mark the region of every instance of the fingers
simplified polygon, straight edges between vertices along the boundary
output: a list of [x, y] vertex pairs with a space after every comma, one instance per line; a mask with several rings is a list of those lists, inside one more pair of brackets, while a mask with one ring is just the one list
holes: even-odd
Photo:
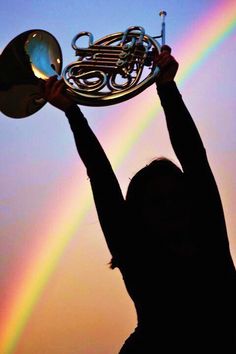
[[171, 48], [171, 47], [167, 45], [163, 45], [161, 48], [161, 50], [160, 54], [157, 55], [155, 59], [155, 64], [161, 69], [165, 68], [170, 66], [170, 64], [178, 68], [178, 64], [175, 59], [171, 54], [172, 49]]
[[157, 58], [156, 61], [156, 65], [159, 66], [160, 69], [164, 68], [168, 66], [170, 65], [168, 64], [174, 63], [176, 62], [175, 58], [168, 53], [167, 51], [163, 51]]
[[54, 94], [56, 95], [60, 95], [64, 90], [66, 86], [64, 81], [65, 80], [61, 79], [56, 82], [55, 83], [53, 89], [54, 87]]
[[167, 45], [163, 45], [161, 48], [159, 53], [156, 53], [155, 58], [155, 60], [162, 61], [163, 59], [163, 61], [170, 57], [173, 58], [171, 55], [171, 51], [172, 51], [171, 47], [170, 47]]
[[167, 45], [163, 45], [161, 48], [161, 53], [166, 52], [170, 54], [171, 54], [172, 49], [171, 51], [171, 49], [172, 48]]
[[48, 80], [45, 81], [44, 92], [44, 98], [48, 101], [50, 101], [52, 94], [52, 88], [56, 81], [57, 81], [57, 77], [55, 76], [50, 77]]
[[49, 79], [45, 81], [45, 85], [44, 90], [45, 90], [44, 92], [45, 98], [49, 97], [53, 86], [57, 80], [57, 76], [56, 75], [49, 78]]
[[174, 61], [170, 63], [167, 69], [168, 71], [169, 76], [173, 78], [174, 78], [178, 70], [179, 66], [179, 64], [175, 61]]
[[53, 76], [46, 80], [45, 87], [44, 95], [47, 100], [49, 101], [53, 99], [56, 96], [60, 95], [64, 89], [65, 88], [65, 84], [63, 79], [58, 80], [58, 78], [57, 76]]
[[53, 76], [51, 77], [45, 81], [44, 98], [44, 99], [55, 107], [65, 112], [68, 108], [75, 104], [75, 102], [72, 98], [67, 95], [66, 94], [66, 87], [67, 87], [64, 80], [62, 79], [58, 80], [58, 76]]
[[163, 45], [161, 48], [160, 53], [156, 56], [155, 61], [155, 65], [157, 65], [158, 66], [160, 70], [160, 74], [157, 79], [156, 83], [159, 85], [165, 84], [165, 83], [173, 81], [178, 70], [179, 65], [175, 58], [171, 55], [171, 49], [172, 48], [167, 45]]

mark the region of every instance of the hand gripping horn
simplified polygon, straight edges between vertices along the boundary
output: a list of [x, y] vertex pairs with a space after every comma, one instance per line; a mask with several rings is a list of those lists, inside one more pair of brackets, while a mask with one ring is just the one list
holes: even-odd
[[[76, 104], [88, 106], [106, 106], [122, 102], [135, 96], [151, 85], [156, 79], [159, 73], [159, 69], [155, 64], [153, 59], [165, 42], [165, 11], [161, 11], [162, 23], [162, 30], [159, 36], [152, 37], [146, 34], [144, 28], [139, 26], [131, 26], [124, 32], [110, 34], [94, 42], [91, 32], [80, 32], [72, 39], [72, 46], [77, 57], [76, 61], [68, 65], [62, 70], [62, 52], [57, 40], [48, 32], [40, 29], [30, 30], [20, 34], [9, 43], [0, 56], [0, 104], [1, 112], [7, 116], [14, 118], [21, 118], [29, 116], [36, 112], [46, 104], [42, 92], [45, 80], [55, 74], [63, 78], [67, 87], [67, 94], [71, 96]], [[88, 37], [88, 48], [82, 48], [77, 45], [81, 37]], [[161, 45], [158, 43], [157, 38], [163, 39]]]

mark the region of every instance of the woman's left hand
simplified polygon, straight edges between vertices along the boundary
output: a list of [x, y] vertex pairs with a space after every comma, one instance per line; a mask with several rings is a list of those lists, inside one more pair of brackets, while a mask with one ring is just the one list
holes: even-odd
[[44, 98], [50, 103], [57, 108], [65, 112], [67, 110], [72, 106], [76, 104], [75, 103], [66, 93], [66, 87], [65, 83], [63, 79], [57, 80], [57, 76], [53, 76], [46, 80], [46, 81], [44, 89]]

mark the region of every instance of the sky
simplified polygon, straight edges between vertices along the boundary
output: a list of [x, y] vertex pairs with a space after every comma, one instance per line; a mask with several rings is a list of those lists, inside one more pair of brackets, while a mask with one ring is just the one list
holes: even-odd
[[[9, 118], [0, 112], [0, 163], [2, 167], [0, 174], [0, 216], [1, 220], [0, 243], [0, 354], [116, 354], [136, 325], [135, 309], [125, 289], [119, 270], [109, 270], [110, 256], [98, 222], [88, 179], [83, 165], [78, 156], [68, 122], [63, 113], [47, 103], [43, 108], [31, 116], [21, 119]], [[130, 26], [142, 26], [150, 36], [159, 35], [161, 30], [160, 10], [166, 10], [166, 43], [172, 47], [172, 52], [179, 64], [176, 81], [185, 102], [200, 132], [222, 199], [233, 261], [236, 265], [236, 244], [234, 208], [236, 203], [236, 166], [235, 112], [236, 72], [235, 62], [236, 44], [236, 0], [201, 0], [192, 2], [187, 0], [141, 1], [136, 2], [95, 0], [65, 1], [16, 1], [8, 0], [1, 5], [0, 22], [1, 29], [0, 52], [18, 34], [31, 29], [43, 29], [54, 35], [63, 50], [63, 68], [76, 59], [71, 44], [72, 38], [81, 31], [93, 32], [95, 40], [112, 33], [123, 32]], [[116, 173], [124, 195], [130, 179], [136, 171], [156, 156], [166, 156], [178, 163], [170, 145], [163, 112], [153, 84], [134, 98], [108, 107], [80, 107], [105, 150]]]

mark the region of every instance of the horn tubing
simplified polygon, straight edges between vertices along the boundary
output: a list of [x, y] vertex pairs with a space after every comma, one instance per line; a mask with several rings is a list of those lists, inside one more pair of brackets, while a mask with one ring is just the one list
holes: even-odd
[[162, 42], [162, 46], [165, 45], [166, 42], [165, 37], [166, 30], [165, 29], [165, 18], [167, 14], [167, 12], [166, 11], [162, 11], [158, 14], [162, 17], [162, 25], [161, 34]]
[[[35, 29], [21, 33], [11, 41], [1, 54], [1, 65], [4, 69], [1, 73], [0, 82], [1, 89], [0, 94], [1, 110], [6, 116], [14, 118], [24, 118], [36, 113], [46, 102], [43, 98], [43, 88], [45, 81], [51, 76], [57, 74], [59, 79], [63, 79], [69, 92], [76, 104], [91, 106], [104, 106], [122, 102], [135, 96], [140, 93], [153, 83], [159, 73], [159, 69], [155, 65], [153, 58], [155, 53], [159, 53], [162, 47], [155, 38], [162, 38], [162, 46], [165, 42], [165, 21], [166, 11], [161, 11], [160, 15], [162, 19], [161, 35], [154, 37], [145, 34], [145, 28], [138, 26], [129, 27], [126, 31], [110, 34], [94, 42], [92, 33], [84, 31], [77, 34], [73, 39], [71, 43], [77, 57], [76, 61], [66, 66], [61, 74], [62, 54], [60, 46], [55, 37], [48, 32], [40, 29]], [[72, 80], [80, 86], [85, 88], [83, 93], [73, 92]], [[82, 37], [87, 37], [87, 48], [78, 47], [76, 43]], [[13, 75], [5, 75], [5, 70], [6, 66]], [[13, 50], [17, 53], [12, 56]], [[93, 90], [93, 95], [88, 93]]]

